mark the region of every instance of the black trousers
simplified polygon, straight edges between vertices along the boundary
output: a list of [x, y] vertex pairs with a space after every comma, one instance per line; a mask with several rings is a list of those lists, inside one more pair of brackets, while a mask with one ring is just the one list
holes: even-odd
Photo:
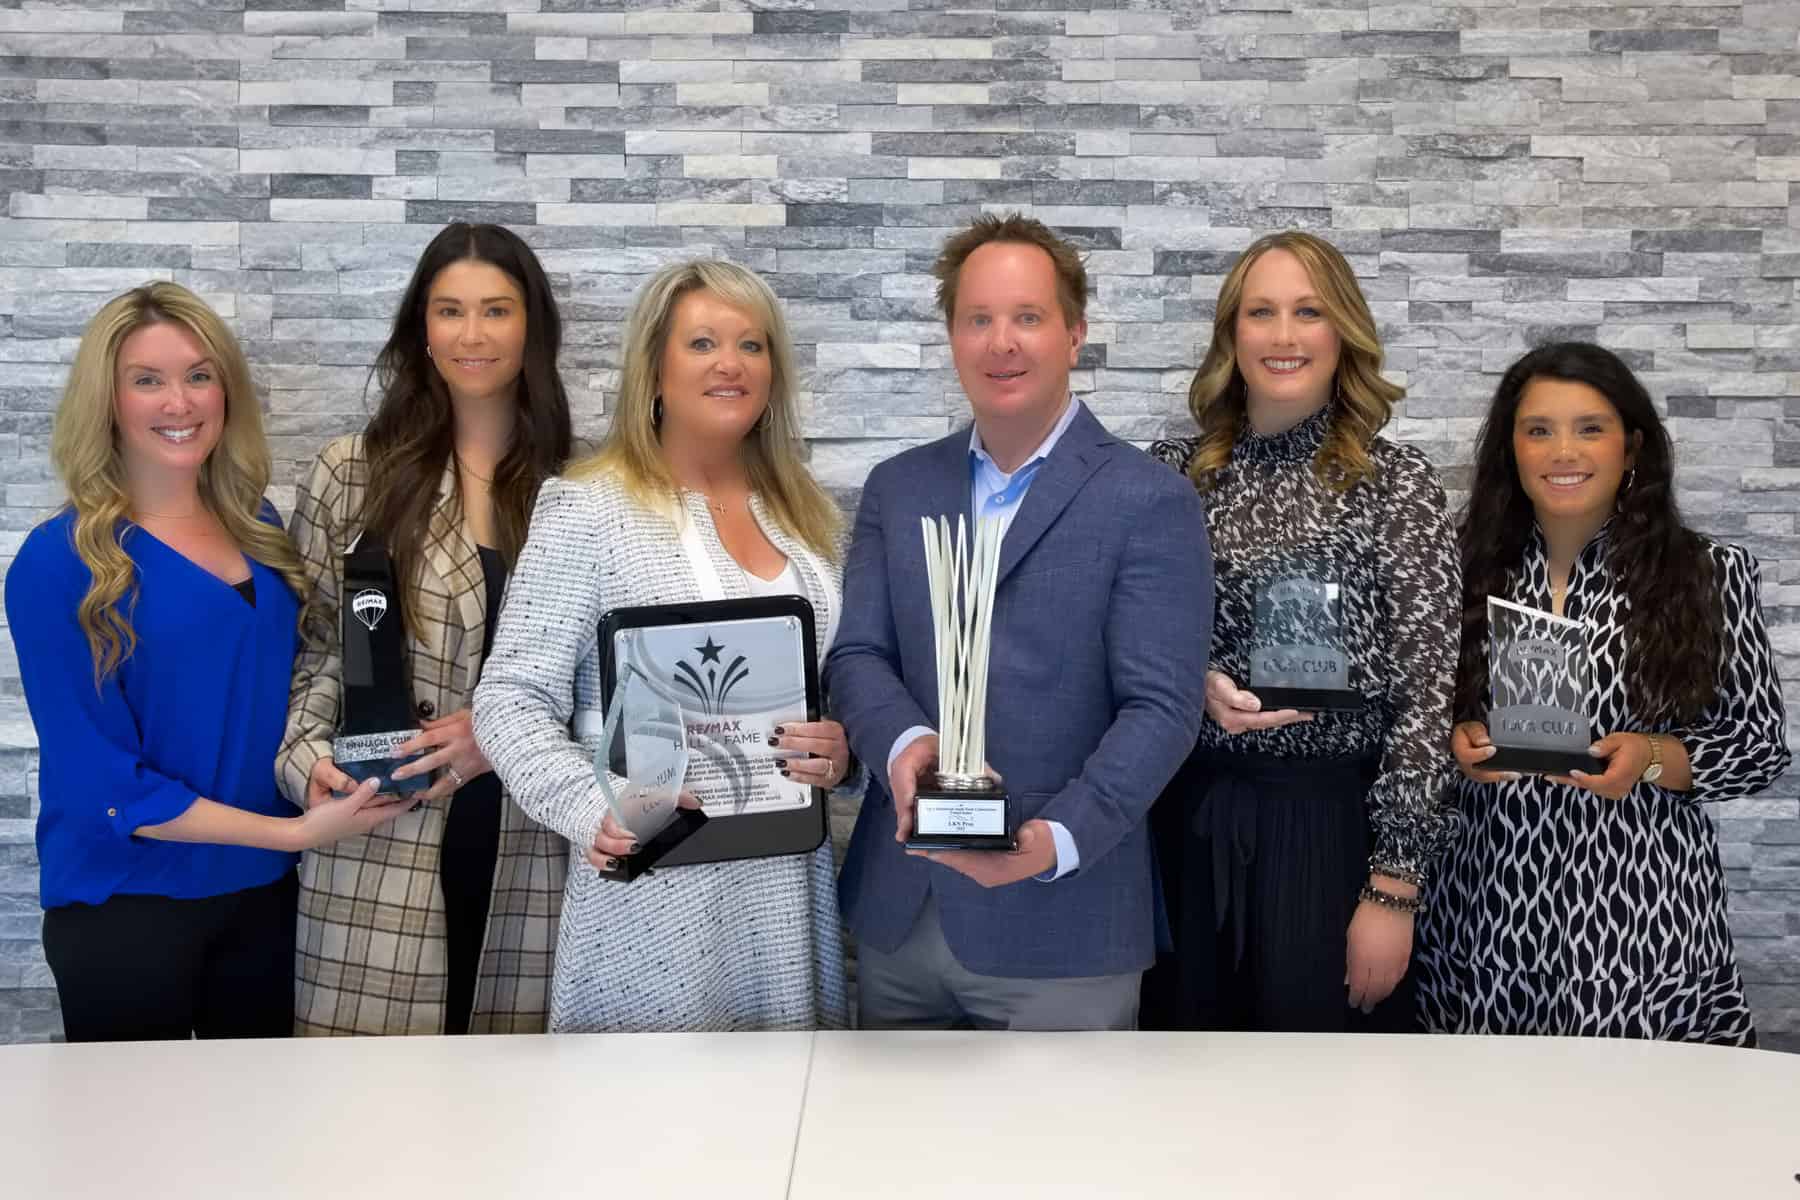
[[1410, 1032], [1413, 1028], [1411, 971], [1390, 997], [1366, 1016], [1348, 1005], [1344, 979], [1347, 931], [1369, 872], [1370, 834], [1364, 804], [1377, 767], [1374, 760], [1301, 760], [1195, 751], [1153, 810], [1159, 865], [1176, 949], [1147, 972], [1139, 1020], [1142, 1028], [1335, 1032]]
[[498, 851], [501, 790], [496, 776], [490, 772], [468, 782], [451, 796], [439, 858], [439, 876], [445, 904], [448, 977], [446, 987], [445, 1034], [467, 1034], [471, 1020], [489, 911]]
[[294, 1023], [297, 874], [290, 870], [270, 884], [203, 899], [121, 894], [96, 905], [76, 903], [52, 908], [43, 915], [43, 945], [56, 985], [68, 1042], [291, 1036]]

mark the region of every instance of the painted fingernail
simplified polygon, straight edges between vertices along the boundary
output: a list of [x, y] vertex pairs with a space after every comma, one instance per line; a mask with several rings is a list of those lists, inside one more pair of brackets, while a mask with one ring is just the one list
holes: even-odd
[[616, 870], [618, 865], [617, 859], [610, 857], [604, 860], [604, 869], [608, 871]]
[[630, 845], [628, 853], [638, 853], [641, 847], [639, 841], [633, 841]]
[[784, 769], [788, 766], [786, 758], [778, 758], [774, 760], [774, 765], [779, 769]]
[[785, 727], [781, 725], [778, 725], [773, 728], [773, 734], [780, 735], [785, 733]]
[[780, 742], [779, 737], [771, 736], [768, 743], [772, 747], [779, 746]]
[[780, 771], [781, 776], [785, 778], [791, 778], [791, 772], [784, 769]]

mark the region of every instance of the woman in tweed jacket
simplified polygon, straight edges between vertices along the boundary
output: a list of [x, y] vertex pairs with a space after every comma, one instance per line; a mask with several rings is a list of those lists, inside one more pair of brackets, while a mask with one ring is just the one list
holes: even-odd
[[[601, 452], [543, 486], [476, 704], [477, 740], [522, 808], [569, 839], [571, 846], [551, 1001], [551, 1029], [558, 1031], [798, 1029], [847, 1025], [844, 957], [829, 845], [808, 854], [688, 866], [654, 873], [625, 885], [603, 879], [596, 869], [636, 848], [609, 812], [592, 767], [600, 726], [582, 715], [602, 708], [597, 624], [614, 607], [792, 592], [804, 595], [816, 609], [819, 656], [830, 646], [841, 603], [837, 510], [798, 460], [791, 347], [775, 297], [756, 274], [724, 262], [692, 262], [665, 268], [641, 292], [627, 329], [619, 404]], [[841, 784], [851, 765], [842, 727], [830, 720], [785, 726], [780, 741], [791, 777], [828, 789]]]
[[321, 1035], [543, 1031], [551, 949], [564, 872], [563, 841], [508, 803], [473, 739], [469, 709], [509, 564], [516, 558], [538, 489], [567, 459], [572, 436], [566, 395], [556, 370], [561, 322], [543, 270], [522, 240], [498, 226], [453, 224], [427, 245], [401, 302], [392, 334], [377, 359], [382, 401], [366, 432], [327, 444], [298, 495], [292, 531], [311, 587], [308, 629], [294, 675], [278, 777], [289, 798], [300, 804], [309, 782], [342, 789], [349, 781], [331, 760], [331, 738], [342, 720], [341, 633], [344, 557], [361, 538], [379, 537], [389, 556], [404, 622], [410, 695], [422, 732], [401, 750], [421, 755], [394, 775], [437, 773], [420, 804], [374, 834], [341, 842], [302, 858], [297, 951], [297, 1033]]

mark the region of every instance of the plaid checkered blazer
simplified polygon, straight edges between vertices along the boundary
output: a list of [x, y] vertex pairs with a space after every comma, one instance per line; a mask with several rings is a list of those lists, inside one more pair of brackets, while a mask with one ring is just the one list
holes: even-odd
[[[438, 855], [451, 799], [407, 812], [371, 834], [308, 852], [302, 857], [298, 931], [296, 1032], [305, 1035], [441, 1033], [444, 1025], [447, 978], [446, 926]], [[341, 710], [341, 599], [344, 554], [354, 539], [368, 475], [360, 434], [328, 443], [299, 492], [290, 530], [310, 583], [308, 623], [291, 688], [287, 730], [275, 770], [288, 799], [304, 805], [307, 780], [315, 760], [328, 755]], [[543, 1032], [546, 1026], [549, 982], [568, 851], [563, 838], [532, 821], [507, 796], [502, 803], [498, 854], [470, 1032]], [[446, 468], [425, 546], [407, 644], [413, 702], [422, 719], [470, 706], [484, 652], [486, 593], [478, 551], [464, 529], [453, 474]]]

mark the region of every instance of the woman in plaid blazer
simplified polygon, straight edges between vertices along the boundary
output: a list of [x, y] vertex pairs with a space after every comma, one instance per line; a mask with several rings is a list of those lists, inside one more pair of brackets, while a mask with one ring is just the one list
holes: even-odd
[[[803, 1029], [847, 1024], [844, 956], [829, 844], [805, 854], [685, 866], [619, 884], [598, 874], [638, 848], [610, 812], [591, 763], [600, 739], [599, 617], [619, 606], [780, 594], [803, 594], [815, 608], [819, 655], [828, 647], [840, 612], [839, 514], [800, 461], [791, 345], [774, 295], [754, 273], [729, 263], [701, 261], [668, 266], [644, 287], [626, 329], [620, 392], [611, 429], [599, 453], [543, 487], [476, 704], [478, 740], [522, 807], [570, 840], [570, 865], [556, 956], [550, 1023], [556, 1031]], [[826, 789], [842, 784], [851, 763], [841, 724], [826, 720], [782, 726], [779, 744], [790, 777]]]
[[343, 718], [341, 620], [345, 556], [362, 538], [378, 537], [387, 551], [404, 625], [411, 701], [422, 731], [400, 750], [417, 756], [392, 776], [435, 775], [418, 806], [368, 837], [348, 839], [302, 858], [298, 926], [296, 1031], [318, 1035], [543, 1031], [554, 930], [565, 872], [565, 844], [508, 802], [472, 735], [470, 706], [508, 571], [517, 556], [539, 486], [567, 459], [571, 441], [569, 407], [556, 367], [561, 322], [542, 267], [524, 242], [497, 225], [449, 225], [426, 247], [402, 300], [392, 333], [376, 361], [381, 403], [366, 432], [328, 443], [299, 492], [291, 531], [310, 585], [308, 626], [292, 682], [287, 729], [276, 772], [288, 797], [300, 804], [310, 783], [344, 790], [352, 781], [333, 763], [331, 741]]

